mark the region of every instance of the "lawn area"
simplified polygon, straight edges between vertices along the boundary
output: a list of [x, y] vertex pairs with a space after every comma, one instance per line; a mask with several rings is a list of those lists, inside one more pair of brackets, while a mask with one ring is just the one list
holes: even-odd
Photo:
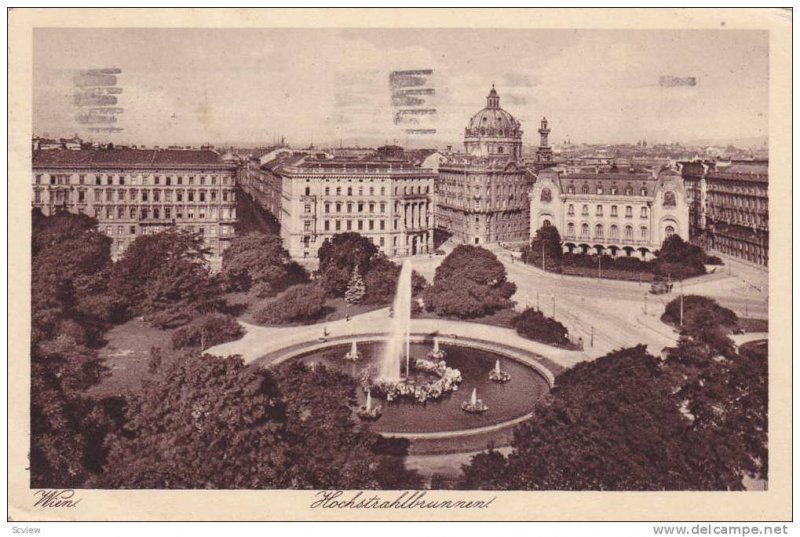
[[110, 370], [110, 374], [99, 384], [89, 390], [89, 395], [96, 397], [112, 396], [138, 390], [142, 380], [147, 374], [147, 367], [151, 347], [159, 347], [167, 351], [171, 348], [170, 341], [173, 330], [162, 330], [152, 327], [138, 318], [108, 330], [105, 336], [108, 343], [99, 351], [99, 355], [106, 360], [106, 365]]
[[[343, 319], [348, 315], [353, 316], [387, 307], [389, 305], [370, 305], [364, 304], [348, 305], [343, 298], [327, 298], [325, 302], [325, 310], [321, 318], [313, 322], [284, 324], [275, 326], [287, 327], [329, 322]], [[243, 308], [238, 318], [244, 322], [251, 324], [258, 324], [253, 317], [255, 313], [276, 299], [276, 297], [260, 298], [247, 293], [231, 293], [226, 296], [228, 303]]]

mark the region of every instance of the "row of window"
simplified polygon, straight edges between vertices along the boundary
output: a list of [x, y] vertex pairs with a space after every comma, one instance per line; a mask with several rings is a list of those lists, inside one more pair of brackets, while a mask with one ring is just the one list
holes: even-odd
[[[625, 218], [633, 218], [633, 206], [625, 206]], [[600, 204], [596, 205], [595, 216], [604, 216], [604, 207]], [[640, 209], [640, 218], [648, 218], [648, 207], [643, 205]], [[616, 205], [610, 205], [610, 217], [618, 217], [618, 209]], [[569, 204], [567, 208], [567, 216], [575, 216], [575, 209], [573, 204]], [[589, 205], [582, 205], [581, 216], [589, 216]]]
[[[593, 238], [598, 239], [605, 239], [604, 228], [601, 224], [595, 225]], [[624, 240], [629, 241], [634, 240], [634, 230], [633, 226], [626, 226], [624, 229]], [[619, 227], [613, 224], [609, 229], [609, 239], [614, 240], [619, 240]], [[647, 226], [640, 226], [640, 240], [649, 242], [650, 236], [649, 230]], [[574, 223], [568, 223], [566, 238], [571, 239], [576, 238], [576, 228]], [[590, 239], [590, 226], [584, 223], [581, 227], [580, 239]], [[676, 232], [673, 226], [666, 226], [665, 233], [667, 237], [671, 236]]]
[[[123, 189], [116, 190], [108, 189], [105, 192], [105, 200], [108, 202], [116, 201], [147, 202], [158, 202], [162, 201], [162, 191], [163, 193], [163, 201], [169, 202], [173, 201], [173, 190], [151, 190]], [[177, 190], [175, 193], [175, 201], [180, 202], [186, 201], [189, 202], [217, 202], [218, 198], [218, 194], [216, 190], [208, 192], [201, 190], [196, 192], [193, 190]], [[235, 194], [233, 190], [223, 190], [220, 197], [222, 202], [235, 202]], [[103, 190], [94, 190], [94, 202], [101, 202], [103, 198]], [[78, 194], [78, 202], [85, 202], [85, 191], [79, 189]]]
[[[583, 184], [581, 188], [581, 194], [590, 194], [590, 188], [588, 184]], [[628, 196], [632, 196], [634, 191], [633, 186], [629, 186], [624, 189], [624, 194]], [[595, 194], [602, 195], [606, 192], [602, 185], [598, 185], [595, 190]], [[614, 195], [618, 195], [618, 189], [615, 185], [609, 188], [609, 194]], [[575, 194], [576, 192], [575, 186], [571, 184], [567, 188], [567, 194]], [[641, 187], [639, 191], [639, 195], [644, 196], [648, 195], [646, 187]]]
[[142, 208], [134, 206], [127, 207], [123, 206], [115, 207], [94, 207], [94, 214], [95, 218], [99, 219], [104, 216], [106, 220], [121, 219], [137, 219], [141, 220], [152, 219], [164, 219], [168, 220], [175, 219], [194, 219], [196, 214], [196, 218], [203, 219], [208, 218], [213, 219], [217, 219], [218, 213], [221, 220], [233, 220], [236, 218], [234, 209], [223, 208], [218, 212], [216, 207], [185, 207], [181, 206], [171, 207], [156, 207], [150, 208], [146, 207]]
[[[120, 225], [115, 226], [107, 225], [104, 229], [106, 235], [113, 237], [115, 236], [134, 235], [137, 233], [137, 225], [129, 225], [126, 234], [126, 226]], [[204, 226], [200, 225], [196, 226], [190, 225], [183, 228], [193, 233], [196, 232], [203, 236], [207, 234], [212, 236], [216, 235], [216, 226]], [[223, 225], [220, 229], [220, 236], [233, 235], [233, 229]], [[142, 228], [142, 234], [148, 234], [147, 231], [159, 231], [165, 228], [159, 226], [160, 230], [153, 227], [146, 227]]]
[[[365, 187], [359, 187], [354, 191], [354, 187], [350, 186], [345, 189], [342, 187], [335, 187], [335, 191], [327, 185], [324, 190], [325, 196], [330, 196], [333, 191], [337, 197], [342, 195], [351, 196], [356, 192], [358, 196], [365, 196]], [[394, 195], [425, 194], [430, 193], [430, 186], [415, 185], [417, 186], [408, 186], [402, 187], [394, 186]], [[368, 187], [368, 195], [372, 196], [376, 195], [376, 187]], [[305, 187], [304, 195], [308, 196], [311, 195], [311, 186]], [[386, 187], [380, 187], [380, 196], [386, 196]]]
[[[130, 178], [130, 185], [163, 185], [169, 186], [173, 184], [183, 185], [185, 180], [188, 185], [195, 185], [195, 176], [162, 176], [156, 175], [151, 177], [138, 175], [134, 176], [93, 174], [79, 174], [77, 183], [81, 185], [87, 184], [102, 185], [116, 185], [123, 186]], [[223, 185], [233, 184], [233, 176], [224, 175], [220, 178], [216, 175], [207, 176], [202, 175], [197, 178], [199, 185], [209, 185], [213, 186], [219, 183]], [[64, 185], [71, 184], [71, 174], [49, 174], [49, 185]], [[47, 184], [46, 174], [35, 174], [34, 178], [35, 184]]]

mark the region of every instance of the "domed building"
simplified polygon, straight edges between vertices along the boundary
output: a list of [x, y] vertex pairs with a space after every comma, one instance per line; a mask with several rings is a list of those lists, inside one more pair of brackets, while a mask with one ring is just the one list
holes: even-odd
[[486, 99], [486, 106], [471, 117], [465, 129], [464, 139], [465, 153], [447, 154], [447, 160], [439, 165], [439, 176], [436, 183], [436, 226], [452, 235], [457, 242], [473, 244], [500, 243], [512, 245], [527, 243], [529, 235], [529, 214], [528, 193], [536, 176], [522, 165], [522, 132], [520, 122], [500, 106], [500, 97], [493, 85]]
[[487, 106], [474, 115], [470, 120], [465, 130], [465, 146], [467, 154], [478, 157], [490, 157], [507, 158], [520, 160], [522, 152], [522, 132], [520, 123], [511, 114], [500, 107], [500, 99], [493, 84], [487, 99]]

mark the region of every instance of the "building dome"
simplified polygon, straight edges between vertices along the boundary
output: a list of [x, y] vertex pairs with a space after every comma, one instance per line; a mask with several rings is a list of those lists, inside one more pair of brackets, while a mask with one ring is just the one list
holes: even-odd
[[478, 136], [521, 137], [520, 124], [512, 115], [500, 107], [499, 103], [500, 99], [498, 94], [493, 86], [487, 98], [487, 106], [472, 116], [467, 126], [466, 131], [467, 136]]
[[522, 132], [520, 128], [520, 123], [511, 114], [500, 107], [500, 98], [493, 85], [487, 97], [487, 106], [472, 116], [465, 130], [465, 137], [464, 142], [467, 153], [476, 157], [495, 159], [506, 159], [517, 160], [521, 158], [522, 148]]

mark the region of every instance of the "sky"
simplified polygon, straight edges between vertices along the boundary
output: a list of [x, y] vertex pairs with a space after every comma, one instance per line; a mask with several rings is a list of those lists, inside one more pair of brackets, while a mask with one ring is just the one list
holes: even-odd
[[[536, 130], [543, 115], [549, 119], [552, 144], [568, 139], [573, 143], [697, 142], [749, 144], [766, 138], [768, 130], [768, 36], [765, 31], [719, 30], [626, 30], [276, 29], [73, 29], [38, 28], [34, 30], [33, 79], [33, 133], [63, 138], [76, 134], [88, 139], [161, 146], [173, 144], [268, 145], [283, 135], [291, 145], [373, 145], [387, 142], [416, 147], [462, 147], [463, 131], [471, 116], [484, 107], [488, 91], [494, 82], [503, 107], [522, 122], [525, 145], [539, 145]], [[75, 74], [83, 69], [121, 69], [117, 77], [120, 133], [91, 133], [76, 119], [81, 111], [75, 103]], [[436, 134], [407, 134], [403, 126], [395, 124], [389, 75], [396, 70], [433, 70], [424, 84], [435, 91], [422, 107], [435, 110], [422, 125]]]

